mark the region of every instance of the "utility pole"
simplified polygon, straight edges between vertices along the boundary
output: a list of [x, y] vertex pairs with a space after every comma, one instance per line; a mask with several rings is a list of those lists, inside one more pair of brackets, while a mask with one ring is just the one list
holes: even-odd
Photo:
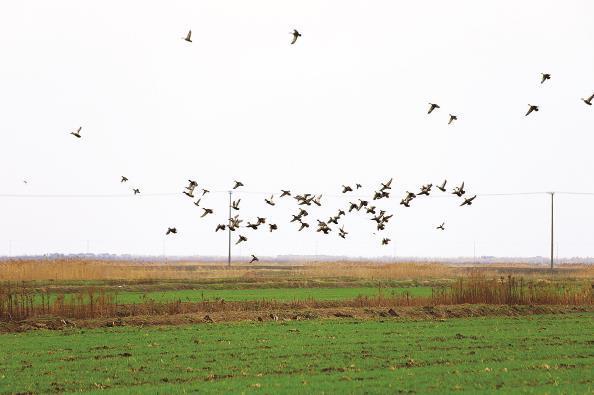
[[230, 269], [231, 265], [231, 226], [230, 228], [231, 222], [231, 217], [232, 197], [232, 191], [229, 191], [229, 211], [228, 232], [228, 266]]
[[551, 198], [551, 228], [550, 249], [550, 267], [552, 271], [554, 267], [554, 192], [550, 192]]

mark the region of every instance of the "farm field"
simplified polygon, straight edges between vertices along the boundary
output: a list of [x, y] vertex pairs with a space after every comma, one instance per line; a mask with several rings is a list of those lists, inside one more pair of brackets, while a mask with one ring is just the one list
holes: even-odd
[[[313, 299], [326, 301], [349, 299], [360, 297], [395, 296], [407, 293], [411, 296], [431, 296], [432, 287], [406, 287], [402, 288], [356, 287], [336, 288], [265, 288], [243, 289], [189, 289], [140, 292], [136, 291], [118, 291], [114, 294], [118, 303], [141, 303], [151, 300], [158, 302], [171, 302], [179, 300], [185, 302], [193, 302], [219, 300], [232, 301], [271, 300], [282, 302], [287, 302], [297, 300]], [[76, 294], [65, 294], [66, 298]], [[55, 294], [50, 300], [55, 300]], [[36, 301], [40, 302], [39, 296]]]
[[113, 393], [135, 392], [152, 393], [194, 391], [218, 393], [233, 392], [295, 393], [309, 391], [339, 393], [352, 392], [384, 393], [389, 392], [490, 392], [497, 389], [509, 392], [546, 393], [591, 393], [594, 388], [592, 373], [594, 366], [594, 312], [560, 315], [538, 315], [523, 317], [464, 318], [414, 321], [392, 318], [377, 320], [334, 319], [330, 320], [253, 322], [146, 327], [126, 327], [30, 332], [0, 335], [1, 348], [12, 351], [0, 355], [0, 393], [32, 392], [37, 393], [91, 391]]

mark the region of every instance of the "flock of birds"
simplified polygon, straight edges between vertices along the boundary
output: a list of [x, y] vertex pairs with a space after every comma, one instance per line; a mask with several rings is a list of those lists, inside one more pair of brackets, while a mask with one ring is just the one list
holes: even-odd
[[[379, 209], [372, 203], [378, 200], [390, 198], [393, 179], [379, 185], [370, 200], [359, 199], [355, 202], [350, 202], [347, 208], [337, 208], [337, 213], [326, 220], [316, 219], [316, 232], [326, 235], [336, 229], [340, 238], [346, 239], [348, 234], [340, 220], [353, 212], [363, 212], [370, 216], [370, 220], [375, 222], [375, 227], [378, 232], [385, 230], [386, 226], [393, 215]], [[307, 207], [312, 206], [322, 206], [322, 194], [303, 193], [293, 195], [290, 190], [280, 190], [279, 199], [288, 198], [294, 198], [298, 211], [288, 220], [300, 232], [310, 228], [310, 223], [306, 221], [309, 214]], [[226, 231], [239, 233], [234, 245], [248, 242], [248, 237], [240, 230], [248, 228], [256, 230], [267, 225], [268, 232], [278, 231], [278, 225], [274, 223], [267, 223], [267, 217], [258, 217], [253, 221], [243, 221], [238, 213], [230, 216], [226, 222], [217, 224], [213, 232]], [[215, 214], [213, 209], [201, 206], [203, 200], [210, 191], [204, 188], [198, 190], [198, 183], [194, 180], [188, 180], [188, 184], [182, 192], [191, 199], [197, 199], [192, 203], [203, 210], [201, 218]], [[421, 185], [420, 191], [416, 193], [407, 191], [404, 197], [400, 200], [400, 205], [409, 208], [414, 199], [424, 196], [428, 196], [432, 193], [433, 183]], [[465, 197], [466, 193], [464, 181], [460, 186], [454, 187], [450, 193], [462, 199], [460, 206], [471, 206], [477, 196]], [[342, 185], [342, 194], [347, 194], [363, 188], [361, 184], [357, 183], [354, 188], [349, 185]], [[294, 29], [291, 33], [292, 38], [289, 44], [294, 45], [302, 35], [298, 30]], [[240, 212], [241, 198], [231, 202], [230, 209], [235, 212]], [[267, 205], [272, 207], [277, 205], [273, 194], [263, 200]], [[429, 103], [428, 116], [442, 107], [436, 103]], [[525, 116], [539, 111], [539, 105], [528, 104], [529, 108]], [[447, 179], [434, 187], [442, 192], [446, 192]], [[590, 97], [580, 99], [588, 106], [592, 106], [594, 99], [594, 93]], [[550, 73], [541, 73], [541, 85], [552, 78]], [[178, 231], [176, 227], [168, 227], [165, 235], [176, 235]], [[450, 113], [448, 122], [450, 126], [458, 120], [458, 116]], [[81, 139], [82, 126], [69, 134]], [[241, 181], [235, 181], [231, 189], [236, 190], [245, 186]], [[192, 44], [192, 33], [190, 29], [183, 39]], [[381, 245], [388, 245], [392, 240], [387, 237], [381, 237]], [[435, 228], [440, 231], [445, 231], [445, 221]], [[135, 196], [141, 193], [139, 188], [135, 187], [131, 189]], [[250, 264], [259, 261], [257, 256], [252, 254]], [[121, 184], [129, 181], [126, 176], [121, 176]]]

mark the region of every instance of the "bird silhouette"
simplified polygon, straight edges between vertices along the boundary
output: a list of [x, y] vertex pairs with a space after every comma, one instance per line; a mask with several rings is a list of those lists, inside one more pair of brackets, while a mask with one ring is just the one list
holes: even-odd
[[173, 234], [177, 234], [177, 229], [174, 227], [169, 227], [166, 233], [166, 235]]
[[280, 196], [281, 198], [285, 196], [291, 196], [291, 192], [288, 190], [282, 190], [281, 188], [281, 194]]
[[344, 210], [340, 209], [339, 210], [337, 215], [338, 217], [343, 216], [347, 215], [346, 214]]
[[299, 208], [299, 214], [297, 215], [302, 216], [308, 216], [309, 213], [304, 209], [303, 208]]
[[430, 106], [427, 114], [431, 114], [435, 109], [439, 109], [441, 107], [437, 104], [433, 103], [429, 103]]
[[291, 45], [296, 43], [297, 39], [302, 36], [301, 35], [295, 28], [291, 34], [293, 35], [293, 38], [291, 42]]
[[594, 94], [592, 94], [589, 98], [585, 99], [585, 98], [580, 99], [583, 101], [584, 101], [584, 103], [590, 106], [592, 106], [592, 102], [594, 99]]
[[265, 199], [265, 201], [268, 205], [273, 206], [275, 206], [275, 204], [273, 200], [274, 196], [275, 195], [271, 195], [269, 199]]
[[250, 264], [255, 262], [259, 261], [258, 257], [257, 257], [253, 254], [251, 254], [251, 258], [252, 257], [250, 261]]
[[235, 210], [239, 210], [240, 209], [239, 206], [241, 199], [239, 199], [234, 201], [233, 200], [231, 207], [231, 208]]
[[459, 197], [463, 197], [461, 196], [465, 194], [464, 186], [464, 182], [459, 186], [461, 187], [455, 187], [452, 193], [453, 194], [457, 195]]
[[382, 245], [388, 245], [390, 243], [391, 239], [387, 238], [383, 238], [382, 241]]
[[246, 226], [246, 227], [251, 228], [255, 230], [257, 230], [259, 225], [261, 224], [257, 223], [254, 223], [248, 222]]
[[352, 210], [356, 210], [358, 211], [360, 210], [359, 206], [360, 205], [356, 203], [350, 202], [349, 211], [348, 209], [349, 214]]
[[464, 201], [460, 206], [469, 205], [469, 206], [472, 205], [473, 200], [476, 198], [476, 195], [472, 196], [474, 197], [466, 198]]
[[345, 239], [347, 234], [349, 233], [345, 231], [343, 226], [339, 228], [339, 237], [343, 238], [344, 239]]
[[128, 178], [124, 176], [121, 176], [121, 183], [127, 182], [128, 180]]
[[192, 42], [191, 38], [191, 34], [192, 34], [191, 30], [189, 30], [185, 38], [183, 39], [186, 41], [191, 43]]
[[375, 214], [376, 212], [375, 213], [376, 206], [370, 206], [366, 208], [366, 213], [369, 214]]
[[546, 80], [550, 80], [551, 78], [551, 74], [545, 73], [541, 73], [541, 84], [543, 84]]
[[448, 180], [444, 180], [442, 184], [437, 186], [437, 188], [443, 192], [446, 192], [446, 188], [445, 188], [447, 181]]
[[528, 104], [529, 106], [529, 108], [525, 116], [527, 116], [533, 112], [537, 112], [539, 111], [539, 107], [535, 105]]
[[356, 185], [356, 189], [358, 189], [362, 188], [362, 185], [358, 183]]
[[202, 196], [203, 196], [210, 192], [210, 191], [206, 189], [202, 189]]
[[402, 199], [400, 203], [400, 205], [403, 205], [408, 208], [409, 206], [410, 208], [410, 200], [408, 199]]
[[342, 186], [343, 188], [342, 193], [352, 192], [354, 190], [349, 186], [342, 185], [344, 186]]
[[242, 242], [246, 242], [248, 240], [247, 237], [243, 236], [244, 235], [239, 235], [239, 237], [236, 243], [235, 244], [237, 245], [241, 243]]
[[312, 199], [312, 202], [318, 206], [321, 206], [321, 202], [322, 194], [321, 194], [317, 196]]
[[445, 230], [445, 222], [442, 223], [442, 224], [436, 227], [436, 229], [443, 230]]
[[382, 191], [382, 192], [388, 189], [391, 189], [391, 186], [393, 179], [392, 177], [388, 182], [384, 183], [381, 183], [381, 186], [380, 191]]
[[233, 189], [236, 189], [245, 185], [242, 182], [238, 181], [237, 181], [235, 179]]
[[194, 201], [194, 206], [195, 204], [198, 208], [199, 207], [201, 200], [201, 198], [199, 198], [195, 203]]
[[203, 212], [204, 211], [202, 215], [201, 214], [201, 218], [204, 217], [209, 214], [213, 214], [213, 210], [208, 208], [203, 208]]
[[76, 131], [72, 132], [70, 132], [70, 134], [78, 138], [81, 138], [81, 134], [80, 134], [82, 127], [79, 127]]
[[262, 217], [257, 217], [257, 223], [260, 224], [265, 224], [266, 222], [266, 218]]
[[133, 191], [134, 195], [139, 194], [140, 194], [140, 190], [138, 188], [134, 188]]
[[272, 232], [278, 229], [278, 226], [275, 224], [269, 224], [269, 228], [270, 232]]
[[218, 232], [219, 230], [224, 231], [226, 229], [226, 225], [222, 224], [218, 224], [216, 227], [215, 232]]
[[331, 217], [328, 219], [328, 223], [333, 223], [337, 225], [338, 225], [338, 221], [340, 217], [338, 216], [334, 216], [336, 217]]
[[424, 195], [429, 196], [432, 186], [432, 184], [426, 184], [428, 185], [423, 185], [421, 188], [421, 192], [418, 193], [418, 195]]
[[299, 221], [301, 225], [299, 229], [299, 231], [301, 231], [305, 228], [309, 228], [309, 224], [305, 222]]
[[449, 114], [449, 119], [448, 124], [451, 124], [459, 118], [455, 115]]

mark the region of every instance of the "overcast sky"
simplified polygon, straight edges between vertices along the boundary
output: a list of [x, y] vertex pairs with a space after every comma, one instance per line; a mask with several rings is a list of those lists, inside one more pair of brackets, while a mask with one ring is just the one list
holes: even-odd
[[[247, 220], [263, 215], [279, 225], [279, 232], [242, 230], [249, 240], [233, 253], [265, 255], [288, 254], [471, 256], [475, 247], [478, 255], [527, 256], [548, 255], [550, 198], [546, 195], [499, 197], [479, 196], [471, 207], [459, 207], [459, 198], [418, 198], [408, 210], [397, 204], [406, 190], [417, 191], [422, 184], [465, 181], [468, 194], [546, 191], [594, 192], [593, 109], [579, 99], [594, 94], [594, 1], [577, 1], [323, 1], [114, 1], [86, 2], [74, 1], [13, 1], [0, 4], [0, 128], [1, 194], [126, 195], [112, 198], [0, 198], [0, 255], [58, 252], [100, 252], [146, 254], [226, 254], [227, 234], [214, 233], [215, 224], [227, 221], [227, 194], [208, 194], [201, 204], [214, 209], [215, 215], [200, 219], [201, 210], [181, 193], [189, 177], [208, 189], [226, 191], [237, 178], [245, 183], [243, 194], [241, 216]], [[394, 177], [392, 198], [377, 204], [395, 215], [385, 231], [375, 236], [373, 224], [362, 212], [343, 221], [349, 239], [338, 239], [336, 229], [327, 236], [312, 231], [296, 233], [297, 225], [288, 223], [297, 206], [293, 200], [277, 200], [276, 207], [266, 207], [263, 198], [284, 188], [297, 192], [324, 193], [323, 207], [311, 210], [308, 223], [331, 215], [356, 197], [341, 196], [341, 185], [360, 183], [365, 187], [356, 194], [368, 196], [389, 177]], [[559, 256], [594, 256], [594, 196], [556, 196], [557, 231]], [[303, 33], [296, 45], [289, 45], [293, 28]], [[427, 116], [428, 102], [439, 103], [442, 108]], [[164, 238], [168, 226], [176, 226], [179, 234]], [[541, 109], [525, 118], [529, 103]], [[82, 139], [68, 135], [82, 125]], [[552, 74], [552, 79], [540, 85], [542, 72]], [[460, 118], [452, 126], [447, 123], [450, 112]], [[391, 237], [392, 245], [381, 247], [381, 237]], [[141, 188], [141, 196], [132, 197], [131, 187]], [[182, 39], [191, 28], [193, 44]], [[154, 193], [176, 193], [172, 196], [143, 196]], [[434, 229], [445, 220], [446, 232]], [[122, 174], [131, 180], [121, 185]]]

